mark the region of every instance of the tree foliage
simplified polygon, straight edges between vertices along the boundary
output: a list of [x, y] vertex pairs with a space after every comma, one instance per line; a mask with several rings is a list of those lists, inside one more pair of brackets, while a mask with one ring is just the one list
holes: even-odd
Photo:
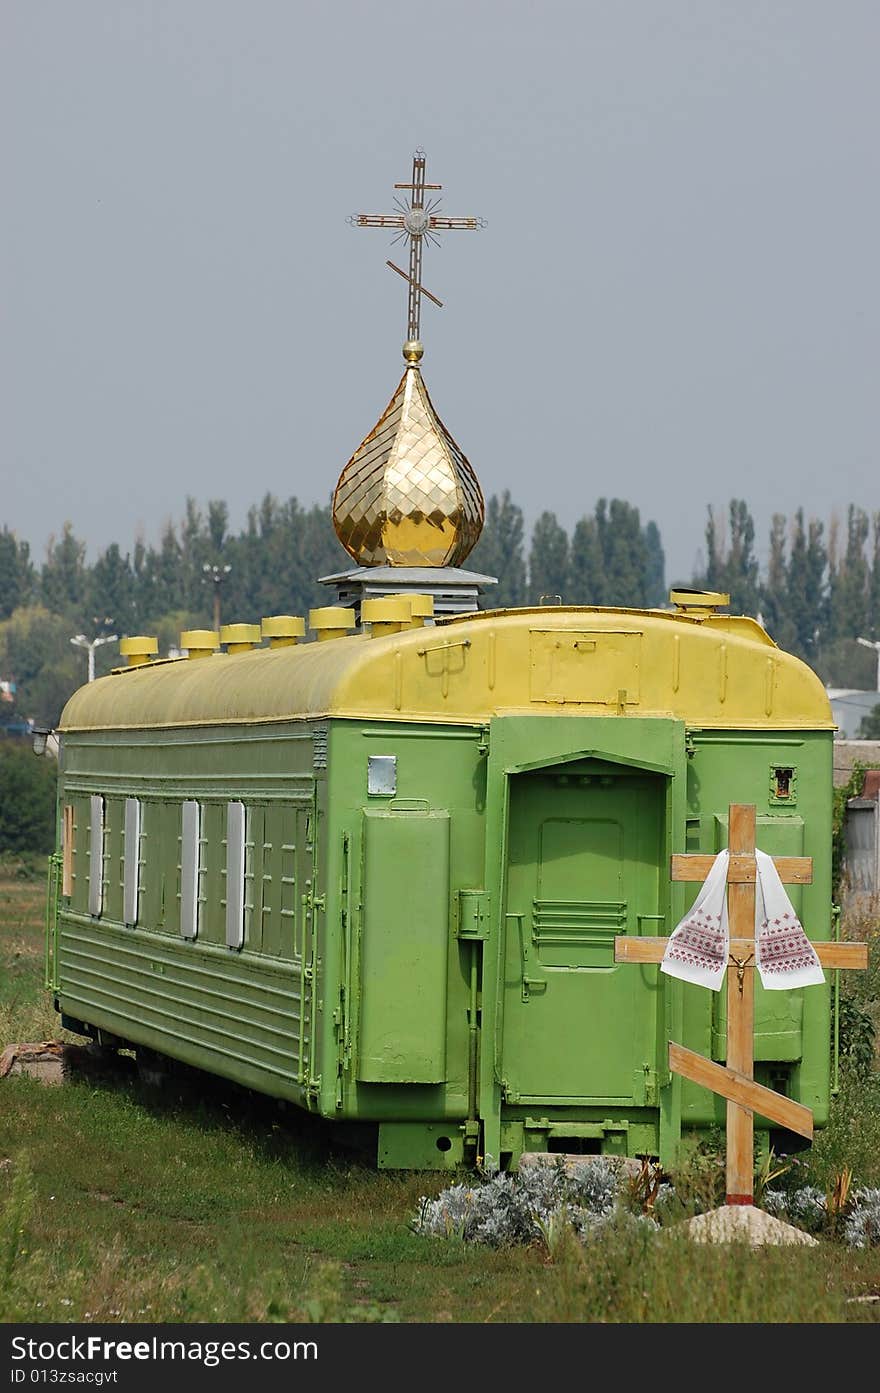
[[27, 543], [18, 539], [5, 525], [0, 534], [0, 620], [7, 619], [16, 608], [29, 602], [32, 594], [35, 578]]
[[694, 586], [730, 593], [732, 611], [761, 617], [775, 641], [813, 666], [828, 686], [871, 690], [875, 680], [876, 659], [856, 640], [880, 638], [880, 512], [871, 516], [852, 504], [847, 511], [844, 525], [834, 516], [827, 531], [821, 519], [806, 519], [802, 507], [789, 519], [779, 513], [772, 518], [766, 566], [761, 577], [756, 556], [754, 523], [744, 500], [732, 500], [726, 516], [710, 507], [706, 530], [706, 563], [693, 577]]
[[569, 590], [569, 545], [568, 536], [552, 512], [545, 511], [538, 517], [533, 529], [529, 559], [530, 599], [533, 604], [560, 602], [566, 597]]
[[[18, 608], [7, 621], [0, 623], [0, 676], [16, 683], [15, 712], [46, 727], [54, 726], [68, 697], [86, 679], [85, 654], [70, 645], [73, 626], [63, 615], [54, 614], [41, 605]], [[107, 650], [98, 650], [102, 657]]]
[[498, 577], [499, 585], [486, 595], [486, 604], [504, 607], [549, 602], [555, 597], [571, 604], [639, 606], [663, 603], [664, 596], [664, 556], [659, 530], [652, 521], [643, 529], [638, 510], [625, 501], [600, 499], [592, 516], [586, 515], [576, 522], [570, 537], [554, 513], [545, 510], [536, 520], [532, 532], [526, 569], [523, 542], [523, 515], [506, 491], [501, 499], [494, 495], [488, 502], [484, 532], [467, 563], [469, 567]]
[[705, 535], [707, 556], [705, 574], [696, 580], [710, 590], [729, 594], [732, 611], [742, 614], [758, 615], [761, 597], [758, 562], [754, 552], [755, 530], [753, 519], [744, 500], [734, 499], [729, 502], [727, 520], [718, 516], [713, 508], [709, 508]]
[[466, 562], [467, 567], [477, 572], [496, 577], [498, 583], [485, 598], [490, 607], [518, 607], [527, 602], [527, 582], [524, 549], [524, 524], [522, 510], [512, 502], [509, 491], [505, 490], [500, 499], [494, 494], [487, 504], [484, 528], [480, 538]]
[[55, 798], [58, 766], [53, 758], [37, 758], [27, 743], [6, 738], [0, 740], [0, 852], [50, 852], [55, 842]]
[[860, 724], [859, 735], [860, 739], [876, 741], [880, 739], [880, 704], [876, 704], [868, 714], [863, 717]]

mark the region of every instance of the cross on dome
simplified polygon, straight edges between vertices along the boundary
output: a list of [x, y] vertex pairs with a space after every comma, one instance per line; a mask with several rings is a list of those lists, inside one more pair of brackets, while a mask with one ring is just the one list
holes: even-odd
[[396, 183], [393, 188], [408, 192], [409, 198], [395, 197], [396, 213], [385, 215], [359, 214], [348, 219], [352, 226], [385, 228], [396, 231], [392, 243], [409, 240], [409, 270], [405, 271], [389, 260], [385, 263], [408, 283], [408, 308], [407, 343], [403, 351], [407, 361], [418, 361], [422, 356], [420, 340], [420, 315], [422, 294], [440, 308], [443, 303], [421, 284], [422, 253], [425, 239], [439, 246], [438, 232], [461, 229], [475, 230], [486, 226], [485, 220], [477, 217], [450, 217], [439, 213], [440, 197], [425, 199], [426, 193], [439, 192], [443, 185], [426, 183], [426, 158], [424, 150], [418, 149], [414, 152], [411, 182]]

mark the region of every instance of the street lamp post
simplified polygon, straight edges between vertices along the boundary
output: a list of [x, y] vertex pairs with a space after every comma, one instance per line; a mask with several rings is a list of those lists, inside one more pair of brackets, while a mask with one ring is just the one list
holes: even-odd
[[230, 564], [221, 565], [217, 564], [203, 563], [203, 579], [212, 581], [213, 587], [213, 623], [214, 631], [219, 633], [220, 625], [220, 588], [227, 578], [232, 568]]
[[870, 640], [858, 636], [857, 641], [860, 645], [875, 650], [877, 654], [877, 673], [876, 688], [879, 695], [880, 693], [880, 641]]
[[86, 649], [88, 653], [88, 683], [95, 681], [95, 651], [99, 646], [116, 640], [119, 636], [115, 634], [104, 636], [100, 636], [90, 640], [83, 633], [69, 639], [72, 645]]

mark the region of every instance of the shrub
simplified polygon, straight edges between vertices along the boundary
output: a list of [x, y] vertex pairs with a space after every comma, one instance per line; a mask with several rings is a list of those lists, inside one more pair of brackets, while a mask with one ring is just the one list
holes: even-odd
[[774, 1189], [766, 1190], [764, 1197], [764, 1208], [772, 1215], [789, 1222], [811, 1233], [822, 1232], [828, 1221], [828, 1207], [826, 1194], [816, 1186], [805, 1186], [788, 1193]]
[[852, 1198], [852, 1206], [844, 1227], [844, 1239], [850, 1247], [861, 1248], [880, 1246], [880, 1188], [863, 1188], [856, 1191]]
[[614, 1161], [602, 1158], [569, 1165], [560, 1158], [555, 1164], [526, 1167], [516, 1175], [499, 1172], [486, 1181], [477, 1185], [456, 1184], [443, 1191], [436, 1200], [421, 1197], [419, 1213], [413, 1223], [414, 1232], [501, 1247], [543, 1240], [552, 1252], [563, 1229], [571, 1230], [583, 1241], [602, 1232], [609, 1222], [631, 1222], [657, 1227], [652, 1219], [628, 1214], [619, 1204], [620, 1170]]

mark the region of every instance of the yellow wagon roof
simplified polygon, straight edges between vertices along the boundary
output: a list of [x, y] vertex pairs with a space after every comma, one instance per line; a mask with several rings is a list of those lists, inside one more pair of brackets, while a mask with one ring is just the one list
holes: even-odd
[[715, 728], [833, 729], [834, 723], [827, 694], [818, 676], [803, 662], [781, 651], [754, 620], [713, 614], [701, 618], [674, 612], [573, 607], [483, 612], [380, 638], [359, 634], [320, 643], [150, 664], [121, 671], [79, 688], [64, 708], [60, 728], [65, 731], [237, 724], [332, 716], [410, 721], [483, 722], [498, 714], [674, 716], [693, 726]]

